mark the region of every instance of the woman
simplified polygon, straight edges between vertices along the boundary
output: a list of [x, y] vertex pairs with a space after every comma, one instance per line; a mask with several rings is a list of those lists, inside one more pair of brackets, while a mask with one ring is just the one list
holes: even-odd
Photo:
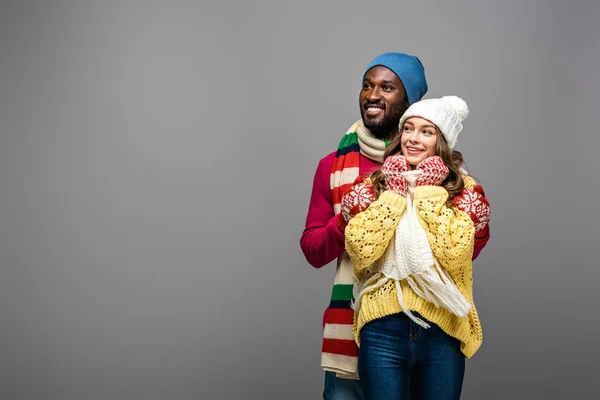
[[489, 217], [489, 205], [480, 186], [464, 172], [462, 154], [453, 149], [468, 113], [467, 104], [455, 95], [438, 99], [426, 99], [411, 105], [400, 120], [400, 132], [386, 149], [384, 165], [365, 181], [358, 182], [342, 198], [342, 213], [349, 222], [345, 230], [346, 249], [353, 262], [356, 277], [354, 335], [359, 348], [358, 370], [365, 399], [406, 399], [411, 386], [414, 398], [442, 400], [460, 399], [466, 358], [471, 357], [481, 345], [482, 333], [472, 294], [472, 260], [475, 236], [487, 228]]

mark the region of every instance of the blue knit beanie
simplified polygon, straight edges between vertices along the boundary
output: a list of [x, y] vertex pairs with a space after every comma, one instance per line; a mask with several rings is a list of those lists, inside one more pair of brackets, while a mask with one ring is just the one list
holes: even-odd
[[376, 66], [383, 66], [389, 69], [395, 73], [401, 81], [405, 89], [409, 104], [412, 104], [420, 100], [426, 93], [428, 89], [423, 65], [417, 57], [401, 53], [384, 53], [374, 58], [368, 65], [363, 76], [372, 68]]

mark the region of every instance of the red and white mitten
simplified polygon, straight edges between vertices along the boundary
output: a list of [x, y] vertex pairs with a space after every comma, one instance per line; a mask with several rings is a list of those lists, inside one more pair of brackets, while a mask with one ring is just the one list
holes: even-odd
[[408, 184], [405, 177], [400, 173], [410, 170], [410, 164], [402, 154], [396, 154], [398, 155], [393, 155], [386, 158], [381, 168], [385, 181], [385, 183], [388, 189], [402, 196], [406, 196]]
[[341, 213], [345, 221], [348, 221], [357, 214], [367, 209], [372, 202], [376, 199], [375, 193], [372, 184], [369, 182], [360, 181], [353, 185], [343, 196], [341, 200]]
[[449, 170], [448, 168], [439, 156], [431, 156], [422, 161], [417, 165], [417, 169], [421, 170], [422, 172], [416, 180], [416, 186], [440, 186], [449, 174]]
[[464, 189], [459, 195], [455, 196], [452, 200], [455, 207], [460, 210], [463, 211], [469, 215], [475, 226], [475, 233], [477, 233], [484, 229], [488, 223], [490, 218], [490, 210], [489, 203], [486, 198], [481, 185], [477, 185], [470, 189]]

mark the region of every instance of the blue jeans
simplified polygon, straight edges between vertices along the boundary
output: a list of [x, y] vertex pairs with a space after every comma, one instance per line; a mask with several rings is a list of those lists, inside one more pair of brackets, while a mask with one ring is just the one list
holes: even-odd
[[399, 313], [371, 321], [361, 329], [358, 366], [361, 385], [365, 399], [388, 400], [402, 400], [411, 398], [417, 400], [455, 400], [460, 399], [465, 368], [465, 358], [460, 349], [460, 342], [446, 334], [436, 325], [430, 323], [431, 327], [427, 329], [422, 328], [404, 314]]
[[325, 371], [325, 379], [323, 397], [324, 400], [363, 400], [360, 384], [358, 380], [338, 378], [334, 372]]

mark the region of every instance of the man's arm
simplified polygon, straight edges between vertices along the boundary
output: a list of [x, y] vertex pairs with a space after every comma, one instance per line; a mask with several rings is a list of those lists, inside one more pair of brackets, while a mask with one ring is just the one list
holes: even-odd
[[[465, 189], [462, 194], [454, 198], [453, 201], [456, 206], [469, 214], [476, 226], [474, 245], [474, 249], [472, 259], [475, 260], [478, 256], [489, 240], [490, 236], [489, 221], [489, 204], [485, 196], [485, 194], [481, 185], [477, 184], [473, 178], [469, 176], [465, 176]], [[487, 207], [487, 218], [479, 219], [473, 212], [468, 210], [474, 207], [485, 210]]]
[[344, 234], [338, 226], [338, 216], [334, 215], [333, 207], [331, 197], [330, 179], [335, 153], [331, 153], [320, 161], [314, 176], [312, 192], [306, 220], [306, 224], [300, 242], [301, 248], [308, 262], [315, 268], [320, 268], [339, 257], [344, 252]]
[[475, 260], [478, 256], [489, 240], [490, 236], [489, 223], [483, 229], [475, 234], [474, 249], [472, 259]]

